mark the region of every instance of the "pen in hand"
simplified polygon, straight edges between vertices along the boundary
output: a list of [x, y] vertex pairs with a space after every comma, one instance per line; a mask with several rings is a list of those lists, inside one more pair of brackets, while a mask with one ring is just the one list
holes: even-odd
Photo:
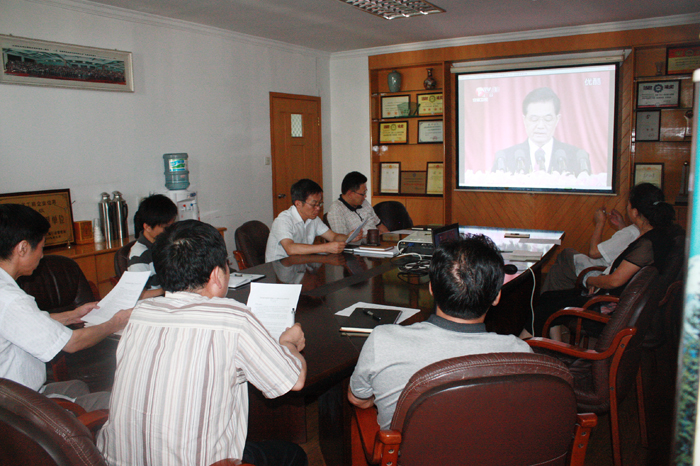
[[378, 316], [371, 311], [371, 310], [366, 309], [362, 312], [366, 315], [377, 321], [381, 321], [381, 317]]

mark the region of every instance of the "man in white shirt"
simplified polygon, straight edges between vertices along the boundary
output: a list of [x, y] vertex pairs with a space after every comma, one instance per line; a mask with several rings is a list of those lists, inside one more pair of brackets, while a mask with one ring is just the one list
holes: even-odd
[[[331, 230], [319, 217], [323, 207], [323, 190], [317, 183], [309, 179], [301, 179], [292, 185], [291, 194], [293, 205], [288, 209], [279, 214], [272, 224], [267, 242], [265, 258], [267, 263], [293, 255], [324, 253], [338, 254], [343, 252], [347, 235], [338, 234]], [[320, 244], [313, 244], [318, 235], [328, 241]]]
[[15, 204], [0, 205], [0, 377], [9, 379], [50, 396], [63, 395], [73, 399], [87, 410], [106, 408], [109, 400], [108, 393], [90, 394], [87, 385], [80, 381], [57, 382], [46, 385], [46, 362], [51, 360], [62, 350], [70, 353], [91, 347], [109, 335], [124, 328], [131, 313], [131, 309], [119, 311], [111, 320], [99, 325], [73, 330], [65, 326], [82, 322], [81, 318], [95, 307], [96, 303], [88, 303], [71, 311], [50, 314], [39, 309], [33, 297], [24, 292], [16, 282], [17, 278], [31, 275], [43, 256], [43, 248], [50, 224], [41, 214], [27, 206]]
[[367, 178], [361, 173], [355, 171], [347, 174], [344, 178], [341, 185], [341, 194], [339, 198], [332, 203], [328, 213], [328, 222], [333, 231], [343, 234], [350, 234], [367, 219], [362, 231], [364, 236], [371, 229], [378, 229], [380, 233], [387, 233], [388, 229], [381, 221], [375, 212], [373, 208], [366, 199], [368, 191], [367, 184]]
[[[547, 291], [571, 289], [575, 288], [578, 275], [587, 268], [596, 266], [609, 267], [616, 258], [635, 240], [641, 235], [638, 229], [634, 224], [627, 225], [622, 215], [615, 208], [608, 214], [604, 207], [596, 210], [594, 217], [595, 228], [590, 240], [588, 255], [582, 254], [572, 248], [563, 249], [547, 274], [541, 289], [541, 294]], [[607, 220], [616, 231], [610, 239], [602, 242], [602, 235]], [[592, 273], [601, 274], [604, 272], [600, 271]]]

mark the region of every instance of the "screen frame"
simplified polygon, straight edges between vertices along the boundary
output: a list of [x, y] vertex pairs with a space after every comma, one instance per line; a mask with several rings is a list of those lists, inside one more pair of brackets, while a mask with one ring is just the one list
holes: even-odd
[[[455, 122], [454, 134], [455, 142], [454, 152], [455, 156], [455, 166], [454, 181], [455, 191], [470, 192], [526, 193], [540, 193], [578, 195], [598, 195], [607, 196], [616, 195], [619, 191], [619, 177], [618, 168], [620, 123], [619, 119], [621, 104], [621, 61], [587, 61], [580, 63], [568, 63], [545, 65], [540, 64], [529, 66], [524, 62], [521, 67], [517, 64], [492, 70], [478, 69], [472, 72], [465, 68], [465, 71], [453, 71]], [[459, 129], [460, 121], [460, 90], [458, 82], [461, 75], [468, 75], [487, 74], [495, 72], [510, 72], [527, 71], [554, 70], [595, 66], [603, 66], [610, 65], [614, 66], [613, 103], [612, 122], [612, 160], [611, 168], [612, 172], [609, 189], [577, 189], [559, 188], [491, 186], [468, 186], [460, 185], [460, 133]]]

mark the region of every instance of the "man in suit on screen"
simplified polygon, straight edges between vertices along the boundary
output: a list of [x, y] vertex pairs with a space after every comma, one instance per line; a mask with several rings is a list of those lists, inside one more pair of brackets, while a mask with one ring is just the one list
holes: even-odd
[[541, 87], [530, 92], [525, 98], [522, 105], [524, 126], [529, 139], [524, 142], [496, 152], [495, 159], [492, 171], [503, 171], [511, 173], [522, 173], [526, 174], [538, 171], [565, 173], [569, 173], [577, 176], [584, 172], [591, 174], [589, 154], [584, 150], [572, 145], [554, 139], [553, 135], [561, 117], [560, 112], [561, 103], [556, 93], [547, 87]]

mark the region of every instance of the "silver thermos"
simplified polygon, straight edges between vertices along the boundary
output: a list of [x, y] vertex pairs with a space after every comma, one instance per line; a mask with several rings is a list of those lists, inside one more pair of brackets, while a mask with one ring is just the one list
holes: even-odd
[[113, 225], [114, 237], [115, 239], [128, 238], [129, 234], [128, 229], [128, 207], [126, 202], [119, 191], [113, 191], [113, 198], [111, 202], [111, 208], [113, 215]]
[[99, 203], [99, 211], [101, 226], [104, 236], [105, 242], [109, 242], [115, 239], [113, 228], [113, 221], [111, 211], [111, 203], [110, 196], [106, 191], [100, 194], [102, 198]]

